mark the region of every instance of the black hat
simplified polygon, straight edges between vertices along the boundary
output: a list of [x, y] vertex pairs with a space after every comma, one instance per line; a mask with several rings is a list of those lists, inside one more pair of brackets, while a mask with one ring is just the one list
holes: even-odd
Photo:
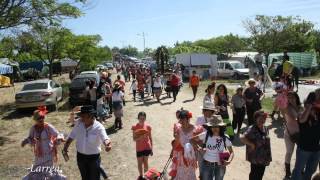
[[79, 114], [96, 114], [96, 111], [92, 105], [85, 105], [81, 107]]

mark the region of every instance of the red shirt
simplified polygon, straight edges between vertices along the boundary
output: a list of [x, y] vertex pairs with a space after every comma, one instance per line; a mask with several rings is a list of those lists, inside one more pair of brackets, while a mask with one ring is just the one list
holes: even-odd
[[177, 75], [172, 75], [171, 84], [171, 86], [175, 86], [175, 87], [179, 86], [180, 81], [179, 77], [175, 76]]
[[[152, 148], [150, 137], [148, 135], [148, 137], [141, 139], [137, 141], [136, 142], [136, 151], [139, 152], [146, 150], [151, 150]], [[148, 131], [150, 135], [151, 133], [151, 126], [145, 123], [143, 126], [138, 123], [136, 125], [132, 126], [131, 130], [132, 129], [134, 131], [140, 129], [144, 129]]]

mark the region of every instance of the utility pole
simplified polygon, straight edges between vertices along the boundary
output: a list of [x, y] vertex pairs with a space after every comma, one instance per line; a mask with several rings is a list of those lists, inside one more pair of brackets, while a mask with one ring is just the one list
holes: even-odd
[[145, 37], [146, 35], [143, 31], [142, 34], [137, 34], [137, 35], [142, 37], [143, 39], [143, 53], [145, 50]]

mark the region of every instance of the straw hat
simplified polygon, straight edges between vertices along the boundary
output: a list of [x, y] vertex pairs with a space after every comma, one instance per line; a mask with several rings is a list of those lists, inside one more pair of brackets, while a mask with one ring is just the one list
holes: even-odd
[[205, 101], [203, 105], [204, 106], [200, 106], [200, 109], [205, 110], [217, 111], [216, 107], [215, 107], [214, 103], [213, 103], [209, 101]]
[[210, 127], [222, 127], [227, 125], [224, 123], [222, 118], [221, 115], [214, 115], [208, 119], [208, 122], [203, 126]]
[[249, 86], [251, 82], [252, 83], [255, 83], [256, 85], [256, 80], [252, 78], [249, 79], [249, 80], [245, 82], [246, 86]]

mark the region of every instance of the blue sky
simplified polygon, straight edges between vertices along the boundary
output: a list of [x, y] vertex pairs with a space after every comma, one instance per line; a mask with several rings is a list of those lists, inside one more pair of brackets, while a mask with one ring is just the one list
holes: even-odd
[[288, 15], [299, 16], [316, 24], [316, 29], [320, 27], [320, 0], [89, 0], [89, 8], [81, 18], [68, 20], [64, 21], [64, 25], [71, 29], [75, 34], [97, 34], [101, 35], [103, 39], [101, 45], [115, 46], [122, 47], [130, 44], [143, 50], [143, 37], [136, 35], [145, 31], [146, 35], [146, 47], [156, 48], [161, 45], [172, 46], [176, 41], [205, 39], [221, 35], [232, 33], [244, 36], [248, 35], [241, 22], [247, 18], [254, 18], [255, 14], [272, 15]]

